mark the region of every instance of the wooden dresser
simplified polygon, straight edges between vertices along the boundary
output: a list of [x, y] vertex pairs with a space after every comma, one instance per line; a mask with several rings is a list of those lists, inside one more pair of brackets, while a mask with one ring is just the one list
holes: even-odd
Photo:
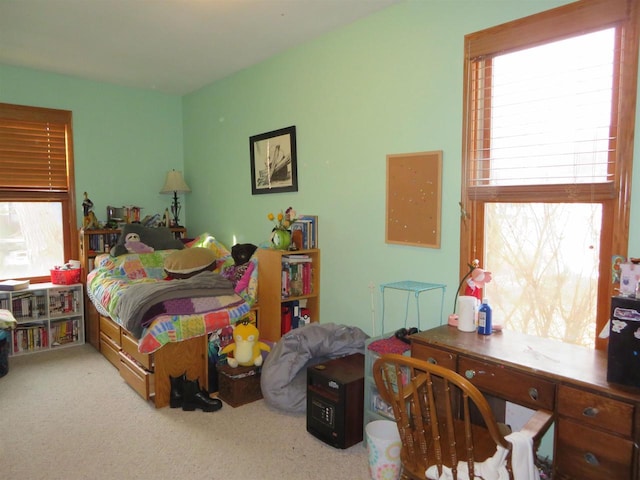
[[599, 480], [637, 480], [640, 476], [639, 454], [640, 434], [640, 389], [611, 384], [606, 381], [607, 353], [538, 337], [506, 331], [488, 336], [466, 333], [445, 325], [411, 336], [411, 355], [455, 370], [470, 380], [486, 395], [501, 402], [507, 401], [530, 408], [552, 410], [555, 416], [554, 461], [554, 479]]

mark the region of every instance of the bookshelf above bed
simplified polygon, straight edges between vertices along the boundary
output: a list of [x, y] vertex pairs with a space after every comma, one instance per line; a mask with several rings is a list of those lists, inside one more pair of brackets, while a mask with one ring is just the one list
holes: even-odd
[[[86, 280], [86, 274], [94, 268], [94, 260], [97, 255], [109, 252], [111, 248], [116, 244], [121, 233], [121, 229], [80, 229], [80, 237], [79, 241], [80, 249], [80, 259], [83, 270], [83, 275]], [[170, 228], [176, 238], [186, 238], [186, 228]]]

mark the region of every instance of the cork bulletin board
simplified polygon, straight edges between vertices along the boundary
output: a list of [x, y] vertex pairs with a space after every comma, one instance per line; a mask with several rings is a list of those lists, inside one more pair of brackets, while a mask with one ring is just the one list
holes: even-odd
[[433, 151], [415, 153], [387, 155], [386, 239], [386, 243], [399, 244], [435, 248], [440, 248], [441, 224], [442, 155], [442, 151]]

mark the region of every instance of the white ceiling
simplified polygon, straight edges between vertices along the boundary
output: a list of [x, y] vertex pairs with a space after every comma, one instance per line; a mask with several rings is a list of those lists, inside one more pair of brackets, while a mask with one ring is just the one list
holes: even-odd
[[30, 68], [131, 87], [151, 89], [172, 94], [186, 94], [293, 47], [400, 1], [396, 0], [0, 0], [0, 63]]

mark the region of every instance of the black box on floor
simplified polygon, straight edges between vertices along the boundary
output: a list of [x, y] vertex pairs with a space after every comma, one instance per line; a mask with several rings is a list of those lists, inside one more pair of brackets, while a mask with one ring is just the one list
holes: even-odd
[[607, 375], [607, 381], [629, 386], [640, 387], [640, 299], [617, 296], [612, 298], [609, 332]]
[[364, 369], [364, 354], [357, 353], [325, 362], [307, 368], [307, 431], [324, 442], [337, 448], [347, 448], [363, 440]]
[[260, 367], [248, 367], [240, 366], [233, 368], [226, 364], [224, 365], [218, 365], [218, 397], [233, 407], [237, 407], [263, 398], [260, 385]]

